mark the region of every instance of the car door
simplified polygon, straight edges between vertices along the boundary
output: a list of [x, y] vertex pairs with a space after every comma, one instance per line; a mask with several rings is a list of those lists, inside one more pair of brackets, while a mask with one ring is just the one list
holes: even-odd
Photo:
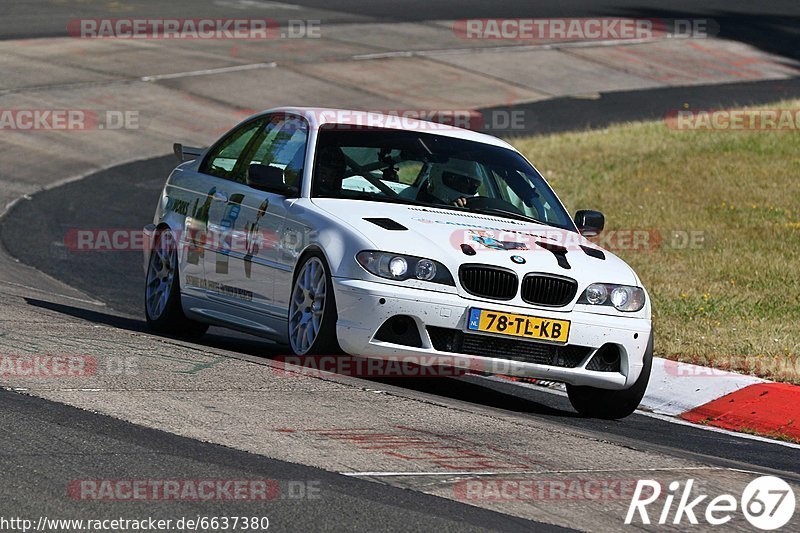
[[307, 146], [308, 126], [305, 120], [280, 114], [268, 117], [233, 168], [227, 208], [212, 214], [211, 223], [222, 234], [221, 245], [212, 262], [206, 262], [207, 275], [212, 285], [219, 288], [220, 297], [235, 305], [240, 325], [273, 337], [278, 336], [283, 332], [286, 313], [284, 306], [274, 301], [275, 279], [283, 278], [291, 268], [278, 261], [279, 245], [281, 241], [287, 208], [294, 199], [278, 193], [257, 189], [247, 184], [247, 172], [250, 165], [255, 164], [277, 167], [282, 171], [285, 185], [299, 184]]
[[235, 128], [210, 148], [191, 179], [192, 187], [196, 192], [194, 201], [187, 207], [186, 226], [183, 237], [186, 248], [186, 271], [184, 291], [188, 294], [206, 300], [218, 290], [211, 282], [208, 277], [208, 258], [216, 255], [220, 243], [219, 227], [212, 222], [217, 217], [217, 213], [227, 209], [230, 198], [230, 179], [236, 164], [263, 124], [264, 118], [257, 118]]

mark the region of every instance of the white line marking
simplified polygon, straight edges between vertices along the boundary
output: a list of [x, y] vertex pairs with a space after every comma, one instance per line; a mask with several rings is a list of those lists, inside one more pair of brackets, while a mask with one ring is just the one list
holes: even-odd
[[381, 59], [399, 57], [412, 57], [416, 56], [427, 57], [445, 55], [461, 55], [482, 52], [502, 53], [507, 52], [517, 52], [541, 50], [555, 50], [567, 48], [606, 47], [627, 44], [639, 44], [662, 41], [663, 39], [656, 38], [652, 39], [611, 40], [601, 41], [581, 41], [561, 43], [548, 43], [525, 45], [519, 45], [457, 48], [449, 49], [414, 50], [384, 52], [353, 55], [350, 59], [357, 60]]
[[261, 0], [262, 1], [250, 0], [215, 0], [214, 4], [225, 7], [244, 10], [249, 8], [274, 9], [299, 10], [302, 6], [280, 2]]
[[400, 477], [405, 476], [452, 476], [475, 475], [508, 475], [531, 474], [538, 474], [542, 472], [538, 471], [520, 471], [498, 472], [464, 471], [459, 472], [338, 472], [342, 475], [356, 477], [361, 476]]
[[199, 76], [210, 75], [233, 72], [253, 70], [265, 68], [273, 68], [277, 66], [277, 62], [270, 62], [268, 63], [260, 63], [240, 65], [201, 70], [149, 76], [140, 77], [140, 81], [148, 82], [162, 80]]

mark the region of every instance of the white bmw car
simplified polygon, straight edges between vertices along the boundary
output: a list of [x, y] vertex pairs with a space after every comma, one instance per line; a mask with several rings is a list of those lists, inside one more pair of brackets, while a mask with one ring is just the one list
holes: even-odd
[[573, 219], [538, 171], [509, 144], [492, 136], [433, 123], [372, 113], [314, 108], [278, 108], [247, 118], [206, 150], [174, 145], [182, 162], [168, 178], [147, 234], [145, 306], [147, 322], [155, 331], [186, 336], [201, 336], [210, 324], [260, 335], [289, 346], [295, 355], [346, 354], [368, 358], [415, 357], [424, 365], [460, 365], [486, 372], [565, 382], [572, 405], [584, 416], [624, 418], [638, 407], [649, 380], [653, 347], [650, 300], [639, 278], [625, 262], [585, 239], [603, 230], [603, 215], [595, 211], [578, 211]]

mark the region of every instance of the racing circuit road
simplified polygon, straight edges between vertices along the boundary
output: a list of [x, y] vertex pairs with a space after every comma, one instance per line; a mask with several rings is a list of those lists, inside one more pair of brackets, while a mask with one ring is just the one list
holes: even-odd
[[[0, 258], [0, 352], [16, 354], [76, 354], [95, 358], [100, 365], [94, 374], [64, 381], [3, 376], [0, 415], [5, 431], [0, 439], [4, 485], [0, 490], [0, 516], [79, 518], [265, 515], [278, 530], [546, 530], [553, 525], [588, 530], [620, 530], [630, 496], [629, 492], [591, 501], [559, 497], [500, 500], [463, 494], [467, 481], [622, 482], [648, 477], [662, 481], [696, 479], [699, 494], [739, 494], [756, 473], [774, 474], [800, 487], [799, 446], [685, 425], [640, 412], [618, 423], [578, 418], [564, 396], [551, 390], [476, 377], [369, 379], [330, 375], [316, 377], [287, 373], [272, 361], [287, 349], [215, 328], [197, 343], [150, 335], [145, 329], [141, 309], [143, 280], [141, 252], [74, 252], [64, 246], [64, 234], [72, 228], [139, 228], [150, 220], [163, 181], [176, 160], [168, 154], [171, 141], [209, 142], [235, 121], [236, 112], [258, 106], [257, 89], [242, 89], [231, 109], [207, 94], [208, 86], [169, 82], [169, 91], [187, 91], [176, 96], [153, 84], [147, 99], [128, 85], [109, 89], [96, 79], [79, 87], [88, 94], [78, 98], [57, 65], [41, 63], [60, 82], [41, 81], [15, 86], [0, 98], [61, 98], [70, 103], [107, 99], [117, 90], [143, 108], [161, 97], [169, 100], [159, 109], [178, 122], [188, 122], [179, 114], [198, 110], [191, 122], [221, 121], [219, 127], [171, 126], [145, 115], [145, 129], [123, 138], [99, 132], [45, 136], [2, 146], [1, 191], [5, 203], [27, 195], [9, 207], [0, 225], [0, 240], [9, 256]], [[608, 99], [626, 102], [626, 119], [660, 116], [652, 106], [654, 91], [671, 91], [676, 99], [691, 97], [706, 104], [768, 100], [800, 94], [797, 80], [789, 77], [728, 84], [730, 93], [708, 86], [611, 90], [598, 99], [570, 98], [507, 104], [546, 110], [552, 118], [537, 113], [539, 132], [584, 126], [587, 113], [594, 113], [593, 125], [614, 121]], [[238, 479], [273, 479], [281, 486], [281, 497], [268, 502], [113, 502], [76, 499], [67, 489], [71, 482], [91, 479]], [[583, 16], [620, 12], [617, 5], [576, 8], [576, 14], [546, 5], [537, 13], [521, 12], [524, 2], [507, 2], [489, 14], [479, 2], [461, 4], [457, 16], [449, 2], [425, 2], [426, 8], [396, 12], [393, 2], [372, 2], [366, 11], [354, 3], [334, 12], [326, 3], [299, 2], [288, 17], [328, 19], [333, 24], [389, 24], [473, 16]], [[11, 9], [0, 29], [6, 39], [30, 37], [56, 56], [64, 19], [74, 18], [62, 4], [52, 13], [48, 2], [30, 2], [24, 16]], [[724, 3], [744, 41], [790, 59], [798, 47], [781, 48], [749, 21], [745, 3]], [[112, 54], [92, 67], [94, 73], [120, 61], [125, 70], [170, 72], [169, 63]], [[337, 105], [378, 105], [372, 95], [320, 84]], [[797, 15], [777, 3], [770, 14], [752, 20], [790, 29]], [[219, 58], [210, 53], [178, 71], [217, 67]], [[185, 5], [174, 1], [161, 16], [179, 16]], [[747, 530], [748, 524], [739, 515], [725, 527]], [[364, 52], [335, 42], [346, 53]], [[499, 107], [505, 103], [489, 101], [477, 107]], [[92, 10], [81, 16], [105, 16]], [[277, 57], [290, 52], [269, 49]]]
[[[616, 423], [576, 417], [565, 397], [549, 391], [475, 377], [458, 378], [403, 378], [366, 381], [358, 378], [340, 378], [350, 387], [384, 393], [393, 398], [417, 401], [444, 409], [446, 414], [422, 413], [413, 418], [416, 425], [422, 417], [481, 417], [505, 419], [524, 424], [524, 438], [539, 441], [542, 432], [580, 432], [582, 444], [567, 455], [588, 453], [583, 459], [602, 472], [613, 461], [606, 454], [617, 454], [622, 449], [645, 455], [642, 459], [648, 469], [678, 462], [711, 469], [703, 477], [717, 477], [728, 469], [774, 473], [782, 478], [800, 481], [797, 471], [798, 449], [697, 428], [639, 414]], [[14, 206], [2, 227], [2, 241], [13, 255], [45, 272], [57, 277], [107, 305], [101, 309], [74, 302], [55, 302], [36, 294], [25, 299], [28, 306], [47, 311], [52, 320], [66, 319], [106, 326], [149, 337], [140, 316], [142, 275], [140, 252], [68, 252], [58, 245], [68, 228], [131, 227], [147, 217], [163, 183], [163, 177], [175, 163], [173, 155], [120, 166], [44, 192]], [[273, 357], [287, 353], [286, 349], [216, 328], [192, 348], [254, 364], [268, 365]], [[204, 471], [229, 453], [218, 448], [196, 444], [198, 452], [190, 455], [195, 463], [188, 467], [170, 455], [159, 457], [158, 466], [167, 472], [197, 472], [196, 477], [218, 477]], [[98, 423], [90, 415], [70, 413], [88, 426], [82, 430], [106, 435], [109, 424], [114, 427], [114, 437], [133, 446], [141, 446], [141, 428], [107, 420]], [[429, 491], [432, 485], [442, 487], [459, 477], [420, 475], [403, 478], [401, 486]], [[214, 367], [203, 370], [223, 397], [227, 387], [242, 388], [235, 375], [222, 377]], [[314, 442], [309, 450], [295, 450], [296, 457], [272, 450], [266, 454], [324, 467], [328, 465], [314, 457]], [[497, 521], [496, 517], [477, 515], [474, 525], [502, 529], [519, 527], [519, 523]], [[383, 525], [397, 521], [403, 510], [374, 503]], [[303, 523], [313, 528], [331, 509], [323, 506], [308, 509]], [[12, 404], [34, 411], [34, 419], [53, 424], [38, 401], [28, 406], [18, 397]], [[557, 449], [529, 443], [522, 447], [543, 460], [558, 454]], [[222, 439], [241, 430], [229, 420], [222, 419], [212, 431]], [[498, 427], [486, 427], [481, 437], [494, 445], [509, 437]], [[260, 467], [274, 477], [295, 467], [276, 461], [265, 463]], [[35, 443], [58, 431], [58, 426], [31, 430], [30, 437]], [[269, 515], [298, 524], [297, 517], [283, 518], [283, 507], [269, 507]], [[153, 388], [164, 387], [159, 376], [136, 376]], [[370, 458], [364, 471], [381, 472], [381, 458]], [[139, 384], [117, 382], [114, 387], [143, 394]], [[138, 473], [144, 468], [136, 453], [127, 467]], [[277, 402], [275, 408], [284, 409], [289, 418], [300, 407]], [[454, 509], [450, 516], [444, 506], [435, 511], [444, 517], [459, 518], [461, 511]], [[430, 515], [420, 515], [419, 526], [434, 527]], [[128, 208], [121, 211], [114, 198], [125, 197]], [[374, 521], [349, 525], [357, 529], [374, 525]], [[618, 450], [601, 452], [596, 449], [602, 443]], [[271, 397], [272, 385], [263, 384], [263, 395]], [[205, 393], [203, 403], [213, 405], [215, 399]], [[298, 479], [297, 470], [283, 475], [287, 479]], [[80, 453], [80, 460], [89, 460], [94, 454]], [[159, 354], [169, 359], [172, 355], [162, 347]], [[359, 413], [348, 413], [345, 418], [361, 419]], [[174, 449], [183, 450], [186, 442], [179, 440]], [[56, 469], [52, 476], [57, 479], [66, 474]], [[397, 479], [387, 477], [383, 482], [396, 485]], [[269, 437], [267, 426], [256, 434]], [[57, 391], [32, 391], [50, 396]], [[96, 398], [83, 406], [97, 407]], [[73, 395], [55, 394], [59, 401]], [[172, 437], [159, 434], [159, 440], [169, 441]], [[461, 438], [462, 434], [456, 428], [451, 436]], [[367, 505], [356, 498], [350, 505]], [[134, 175], [148, 176], [137, 180], [129, 179]], [[86, 470], [80, 463], [71, 468]], [[312, 397], [325, 392], [315, 390]], [[337, 488], [329, 489], [338, 496]]]

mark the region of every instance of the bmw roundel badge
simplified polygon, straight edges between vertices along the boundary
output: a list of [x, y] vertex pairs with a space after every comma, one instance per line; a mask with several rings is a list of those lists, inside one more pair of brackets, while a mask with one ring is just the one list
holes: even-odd
[[523, 264], [527, 261], [522, 256], [516, 255], [514, 255], [510, 257], [512, 261], [517, 264]]

